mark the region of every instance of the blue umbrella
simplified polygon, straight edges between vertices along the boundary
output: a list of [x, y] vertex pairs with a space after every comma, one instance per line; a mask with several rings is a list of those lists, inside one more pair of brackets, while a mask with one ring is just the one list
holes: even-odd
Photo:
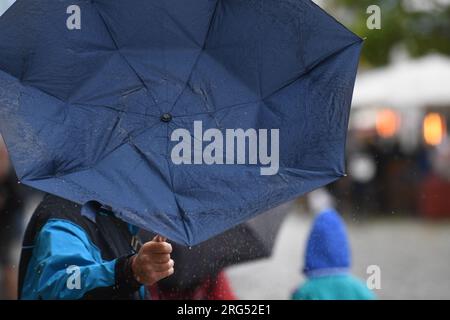
[[344, 176], [344, 148], [353, 87], [362, 41], [310, 1], [302, 0], [19, 0], [0, 19], [0, 126], [20, 182], [84, 205], [92, 200], [107, 206], [125, 221], [163, 235], [181, 244], [194, 245], [289, 200]]

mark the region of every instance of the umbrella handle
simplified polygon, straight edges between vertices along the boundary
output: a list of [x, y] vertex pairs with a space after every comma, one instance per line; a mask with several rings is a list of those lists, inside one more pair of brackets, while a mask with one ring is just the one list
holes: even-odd
[[154, 237], [153, 241], [158, 242], [166, 242], [167, 240], [168, 239], [162, 236], [158, 235]]

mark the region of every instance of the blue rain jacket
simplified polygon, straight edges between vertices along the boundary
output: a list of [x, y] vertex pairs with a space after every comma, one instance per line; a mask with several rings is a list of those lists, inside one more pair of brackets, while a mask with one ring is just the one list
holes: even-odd
[[303, 271], [307, 278], [306, 282], [300, 286], [292, 295], [292, 299], [297, 300], [368, 300], [375, 299], [374, 293], [360, 280], [350, 274], [351, 260], [351, 255], [349, 241], [345, 224], [338, 212], [333, 209], [328, 209], [317, 215], [314, 221], [307, 243], [305, 257], [305, 265]]
[[146, 294], [144, 287], [135, 281], [132, 273], [129, 258], [136, 252], [132, 245], [137, 228], [126, 224], [106, 213], [98, 212], [88, 218], [80, 213], [80, 206], [52, 196], [47, 196], [40, 205], [34, 214], [28, 226], [24, 241], [19, 271], [20, 299], [131, 299], [144, 298]]

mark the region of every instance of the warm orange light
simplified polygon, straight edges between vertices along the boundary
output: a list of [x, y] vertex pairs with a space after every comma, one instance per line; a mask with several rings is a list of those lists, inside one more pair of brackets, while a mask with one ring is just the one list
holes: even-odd
[[394, 136], [398, 132], [400, 125], [400, 119], [397, 113], [392, 110], [388, 109], [379, 110], [376, 117], [376, 130], [379, 136], [385, 138], [389, 138]]
[[441, 144], [446, 134], [446, 125], [444, 117], [438, 113], [429, 113], [425, 118], [423, 122], [423, 133], [425, 142], [430, 145], [435, 146]]

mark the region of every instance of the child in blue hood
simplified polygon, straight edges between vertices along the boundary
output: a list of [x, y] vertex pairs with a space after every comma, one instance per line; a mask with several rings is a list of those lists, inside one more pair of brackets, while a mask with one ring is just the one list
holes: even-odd
[[350, 268], [351, 264], [350, 251], [346, 228], [344, 222], [336, 211], [332, 209], [328, 209], [321, 212], [316, 218], [309, 237], [306, 249], [304, 273], [308, 280], [295, 291], [292, 296], [292, 300], [368, 300], [375, 299], [373, 292], [369, 290], [365, 284], [350, 274]]

